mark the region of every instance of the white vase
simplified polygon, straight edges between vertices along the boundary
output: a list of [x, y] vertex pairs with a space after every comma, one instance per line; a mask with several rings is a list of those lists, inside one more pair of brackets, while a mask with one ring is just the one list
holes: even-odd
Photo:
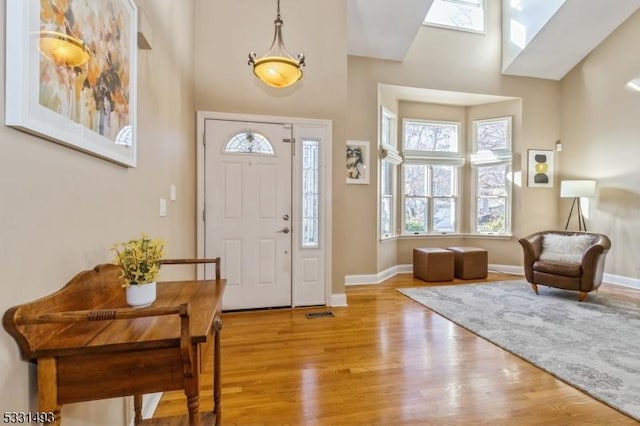
[[135, 285], [131, 285], [126, 288], [126, 300], [128, 305], [135, 308], [144, 307], [151, 305], [156, 299], [156, 281], [153, 282]]

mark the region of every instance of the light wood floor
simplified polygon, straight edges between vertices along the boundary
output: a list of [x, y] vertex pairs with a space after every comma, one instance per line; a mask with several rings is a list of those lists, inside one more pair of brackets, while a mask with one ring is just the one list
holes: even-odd
[[[405, 273], [378, 285], [347, 287], [348, 308], [303, 308], [223, 314], [222, 345], [222, 425], [229, 425], [463, 425], [638, 425], [636, 421], [558, 380], [534, 366], [459, 327], [399, 293], [395, 288], [430, 285]], [[186, 403], [180, 392], [169, 392], [163, 397], [154, 417], [162, 417], [186, 412]], [[212, 409], [210, 373], [202, 381], [201, 409]], [[336, 315], [332, 318], [306, 319], [305, 313], [328, 310]], [[623, 292], [640, 299], [639, 292], [604, 285], [600, 291]], [[490, 274], [487, 281], [510, 279], [514, 277]]]

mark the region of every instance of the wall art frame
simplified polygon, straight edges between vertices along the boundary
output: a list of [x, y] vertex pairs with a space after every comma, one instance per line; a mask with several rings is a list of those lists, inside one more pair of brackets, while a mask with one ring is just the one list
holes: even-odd
[[[70, 0], [64, 2], [65, 10], [54, 7], [53, 0], [6, 0], [6, 63], [5, 124], [9, 126], [128, 167], [135, 167], [137, 159], [136, 121], [137, 111], [137, 33], [138, 9], [134, 0], [104, 0], [96, 1]], [[62, 56], [59, 50], [47, 49], [53, 44], [62, 42], [70, 41], [86, 53], [89, 59], [80, 64]]]
[[550, 187], [554, 186], [554, 150], [546, 150], [528, 149], [528, 187], [537, 188]]
[[370, 166], [371, 161], [370, 150], [370, 145], [369, 141], [360, 141], [348, 140], [346, 143], [345, 159], [346, 173], [346, 183], [351, 184], [369, 184]]

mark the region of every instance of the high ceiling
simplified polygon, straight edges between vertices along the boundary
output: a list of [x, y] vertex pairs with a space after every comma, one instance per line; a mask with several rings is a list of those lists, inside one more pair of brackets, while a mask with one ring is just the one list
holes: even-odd
[[[503, 73], [508, 74], [559, 80], [640, 7], [640, 0], [522, 0], [516, 1], [504, 0], [502, 14], [504, 28], [509, 32], [503, 35]], [[401, 4], [387, 0], [348, 0], [348, 53], [352, 55], [399, 61], [403, 60], [422, 25], [423, 19], [434, 0], [404, 0]], [[521, 29], [521, 39], [517, 39], [516, 34], [509, 31], [516, 26]], [[499, 2], [487, 0], [491, 6]]]

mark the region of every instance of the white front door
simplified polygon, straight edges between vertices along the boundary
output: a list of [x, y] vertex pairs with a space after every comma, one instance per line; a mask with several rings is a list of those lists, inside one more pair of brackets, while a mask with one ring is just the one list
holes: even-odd
[[291, 235], [292, 207], [291, 199], [292, 125], [208, 119], [205, 123], [205, 236], [205, 257], [222, 257], [223, 276], [228, 280], [223, 299], [223, 309], [228, 310], [287, 306], [292, 306], [292, 249]]

